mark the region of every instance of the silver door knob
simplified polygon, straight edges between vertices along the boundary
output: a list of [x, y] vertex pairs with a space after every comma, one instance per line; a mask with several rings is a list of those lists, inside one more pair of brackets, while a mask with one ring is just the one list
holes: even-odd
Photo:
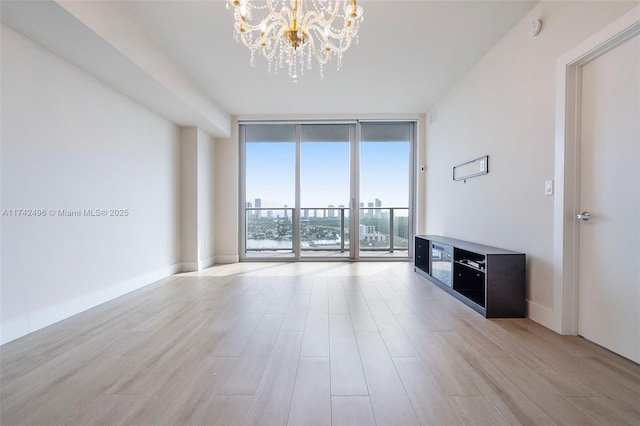
[[589, 212], [585, 211], [581, 213], [576, 215], [576, 218], [580, 220], [587, 221], [591, 219], [591, 215]]

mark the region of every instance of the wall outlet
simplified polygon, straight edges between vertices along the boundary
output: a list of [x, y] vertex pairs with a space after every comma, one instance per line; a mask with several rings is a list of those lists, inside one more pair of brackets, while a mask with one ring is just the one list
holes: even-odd
[[553, 180], [548, 180], [546, 181], [545, 182], [545, 189], [544, 189], [546, 197], [547, 196], [549, 196], [553, 195]]

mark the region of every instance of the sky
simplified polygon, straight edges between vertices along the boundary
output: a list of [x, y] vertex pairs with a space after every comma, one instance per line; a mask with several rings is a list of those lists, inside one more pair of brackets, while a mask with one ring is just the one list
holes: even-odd
[[[300, 179], [301, 185], [301, 208], [315, 208], [344, 205], [349, 207], [350, 175], [349, 142], [302, 142]], [[409, 188], [409, 150], [410, 146], [408, 142], [360, 142], [360, 202], [365, 202], [365, 207], [376, 198], [381, 199], [383, 207], [404, 207], [408, 206]], [[295, 203], [295, 143], [260, 142], [246, 144], [246, 200], [253, 204], [258, 197], [262, 200], [262, 207], [293, 207]]]

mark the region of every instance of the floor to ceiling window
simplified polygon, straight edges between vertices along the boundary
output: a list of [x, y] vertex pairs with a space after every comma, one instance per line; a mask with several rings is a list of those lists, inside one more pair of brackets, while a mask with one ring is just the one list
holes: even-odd
[[359, 197], [360, 201], [359, 217], [360, 257], [385, 255], [407, 256], [411, 234], [410, 219], [410, 198], [412, 184], [411, 179], [412, 126], [407, 123], [362, 123], [360, 137]]
[[301, 126], [300, 161], [300, 257], [351, 257], [350, 251], [349, 210], [351, 195], [351, 167], [350, 163], [351, 133], [352, 124], [311, 124]]
[[295, 210], [296, 190], [296, 161], [297, 156], [296, 129], [294, 125], [252, 125], [242, 127], [245, 140], [244, 147], [245, 159], [245, 202], [244, 215], [245, 223], [244, 230], [245, 252], [256, 254], [276, 254], [292, 257], [294, 252], [293, 240], [294, 230], [292, 218]]
[[242, 259], [347, 259], [391, 257], [408, 258], [412, 255], [410, 240], [413, 234], [413, 179], [414, 122], [355, 122], [334, 123], [244, 123], [240, 124], [241, 168], [241, 231], [240, 242]]

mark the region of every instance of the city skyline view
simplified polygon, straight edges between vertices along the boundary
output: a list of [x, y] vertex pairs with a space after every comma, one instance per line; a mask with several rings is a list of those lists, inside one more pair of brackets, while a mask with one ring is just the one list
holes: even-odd
[[[300, 175], [300, 186], [301, 208], [320, 208], [343, 205], [348, 207], [350, 203], [350, 155], [348, 142], [302, 142], [301, 146]], [[261, 208], [292, 208], [295, 204], [295, 142], [259, 142], [246, 144], [246, 201], [254, 203], [256, 199], [261, 199]], [[407, 207], [409, 199], [409, 142], [360, 142], [360, 201], [366, 207], [377, 199], [384, 201], [383, 206], [392, 207]]]

